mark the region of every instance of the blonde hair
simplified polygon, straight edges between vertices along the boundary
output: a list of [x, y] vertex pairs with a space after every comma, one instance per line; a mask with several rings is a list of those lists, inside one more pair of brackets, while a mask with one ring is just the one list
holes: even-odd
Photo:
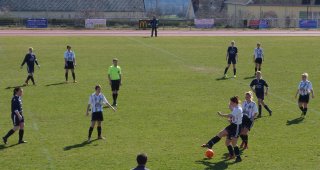
[[304, 72], [306, 73], [304, 73], [300, 76], [303, 76], [307, 78], [308, 78], [308, 73]]
[[28, 49], [32, 51], [33, 51], [33, 47], [29, 47]]
[[253, 92], [251, 91], [247, 91], [249, 92], [245, 92], [245, 95], [250, 95], [250, 96], [253, 101]]

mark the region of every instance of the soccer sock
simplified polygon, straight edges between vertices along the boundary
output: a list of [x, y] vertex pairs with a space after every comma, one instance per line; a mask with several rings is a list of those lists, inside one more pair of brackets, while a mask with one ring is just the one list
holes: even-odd
[[248, 144], [248, 135], [243, 135], [243, 140], [246, 145]]
[[261, 71], [261, 67], [257, 70], [260, 71]]
[[116, 94], [114, 93], [112, 94], [113, 98], [113, 104], [116, 104]]
[[89, 133], [88, 138], [91, 138], [92, 132], [93, 131], [93, 127], [90, 127], [89, 129]]
[[302, 112], [304, 111], [304, 109], [301, 105], [301, 107], [299, 107]]
[[227, 148], [229, 152], [229, 155], [232, 156], [234, 155], [234, 151], [231, 145], [228, 145]]
[[102, 129], [101, 126], [99, 126], [97, 127], [98, 137], [102, 136], [101, 135], [101, 133]]
[[228, 69], [228, 67], [226, 67], [224, 73], [225, 75], [227, 73]]
[[115, 105], [117, 102], [118, 92], [117, 94], [116, 92], [115, 97]]
[[264, 107], [270, 114], [271, 111], [267, 105], [265, 105]]
[[3, 137], [7, 139], [8, 138], [15, 132], [12, 128], [9, 132], [8, 130], [8, 133]]
[[68, 80], [68, 73], [65, 73], [65, 78], [67, 82]]
[[303, 110], [304, 115], [306, 115], [308, 108], [304, 108], [304, 112]]
[[214, 137], [206, 143], [208, 144], [211, 149], [212, 147], [215, 143], [219, 142], [221, 138], [217, 136]]
[[20, 129], [19, 132], [19, 141], [22, 141], [23, 140], [24, 130], [25, 129]]
[[34, 77], [32, 76], [30, 76], [32, 83], [35, 84]]
[[234, 75], [236, 75], [236, 69], [233, 69]]
[[262, 106], [260, 104], [258, 107], [259, 116], [261, 116], [262, 110]]
[[243, 142], [244, 140], [244, 136], [246, 135], [240, 135], [240, 137], [242, 140]]
[[255, 67], [255, 75], [257, 71], [257, 67]]
[[27, 84], [30, 78], [30, 76], [28, 74], [26, 81], [25, 81]]
[[239, 157], [240, 155], [240, 151], [238, 147], [239, 146], [235, 146], [234, 148], [235, 156]]
[[73, 71], [72, 75], [74, 82], [75, 80], [76, 76], [75, 78], [75, 73]]

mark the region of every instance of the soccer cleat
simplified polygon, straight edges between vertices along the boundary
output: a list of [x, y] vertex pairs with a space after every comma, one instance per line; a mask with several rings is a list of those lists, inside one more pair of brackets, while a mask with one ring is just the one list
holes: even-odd
[[73, 83], [77, 83], [76, 79], [75, 81], [74, 79]]
[[240, 156], [237, 156], [235, 162], [241, 162], [242, 160]]
[[98, 135], [98, 139], [101, 140], [105, 140], [105, 137], [99, 136]]
[[272, 116], [272, 111], [270, 109], [269, 114], [269, 116]]
[[230, 160], [235, 158], [235, 155], [233, 154], [229, 154], [228, 159]]
[[2, 139], [3, 139], [4, 144], [7, 144], [7, 138], [3, 137]]
[[257, 118], [261, 118], [262, 117], [261, 114], [258, 114]]
[[201, 147], [205, 148], [209, 148], [209, 145], [207, 144], [202, 144]]
[[222, 77], [224, 78], [228, 78], [227, 74], [226, 74]]
[[18, 142], [20, 144], [27, 143], [27, 141], [22, 140]]
[[114, 107], [117, 107], [117, 104], [115, 103], [111, 105]]
[[245, 144], [243, 140], [240, 146], [240, 148], [243, 148]]
[[235, 75], [232, 77], [236, 78], [238, 76]]
[[88, 138], [87, 143], [90, 143], [91, 142], [91, 138]]
[[304, 118], [305, 116], [305, 114], [303, 113], [301, 113], [301, 118]]

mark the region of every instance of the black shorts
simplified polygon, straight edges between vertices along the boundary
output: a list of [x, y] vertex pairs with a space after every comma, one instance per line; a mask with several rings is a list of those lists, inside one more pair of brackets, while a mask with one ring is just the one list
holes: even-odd
[[103, 116], [102, 112], [94, 112], [92, 113], [92, 117], [91, 121], [103, 121]]
[[22, 114], [22, 120], [19, 120], [18, 116], [16, 114], [12, 114], [11, 117], [11, 118], [13, 122], [14, 127], [15, 126], [19, 126], [21, 122], [22, 124], [24, 122], [24, 118]]
[[240, 133], [241, 127], [241, 125], [236, 125], [238, 124], [231, 123], [230, 125], [225, 128], [225, 129], [228, 133], [228, 139], [234, 138], [238, 138]]
[[65, 69], [74, 69], [74, 65], [73, 61], [67, 61], [66, 66], [65, 64]]
[[111, 80], [111, 90], [114, 91], [119, 91], [120, 85], [120, 80]]
[[257, 98], [260, 99], [264, 100], [264, 92], [257, 92], [256, 95]]
[[299, 97], [298, 102], [303, 103], [309, 103], [309, 97], [310, 99], [309, 94], [305, 95], [299, 95]]
[[262, 58], [256, 58], [255, 61], [255, 63], [260, 64], [262, 64]]
[[34, 73], [34, 67], [29, 67], [28, 65], [27, 70], [27, 72], [31, 74], [32, 73]]
[[246, 128], [249, 129], [250, 132], [250, 128], [251, 129], [253, 125], [253, 121], [246, 115], [244, 115], [242, 121], [242, 128]]
[[232, 64], [230, 63], [235, 64], [236, 64], [236, 58], [234, 57], [229, 57], [228, 60], [228, 64]]

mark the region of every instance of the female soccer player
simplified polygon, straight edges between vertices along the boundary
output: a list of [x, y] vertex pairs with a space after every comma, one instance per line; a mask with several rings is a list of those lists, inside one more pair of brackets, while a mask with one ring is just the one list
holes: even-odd
[[232, 45], [228, 47], [227, 52], [226, 58], [227, 62], [227, 67], [225, 69], [224, 74], [224, 78], [227, 78], [227, 72], [232, 62], [233, 65], [234, 77], [236, 77], [236, 64], [238, 60], [238, 50], [236, 46], [235, 48], [235, 41], [232, 41], [231, 44]]
[[303, 117], [304, 118], [307, 112], [308, 108], [309, 99], [310, 93], [312, 94], [312, 98], [314, 98], [314, 92], [312, 87], [312, 83], [308, 80], [308, 73], [304, 73], [300, 76], [302, 76], [302, 80], [299, 84], [298, 89], [295, 96], [297, 98], [298, 93], [299, 95], [298, 104], [300, 109], [302, 112], [301, 117]]
[[253, 93], [250, 91], [245, 93], [245, 100], [242, 105], [243, 113], [242, 123], [242, 127], [240, 135], [242, 142], [240, 146], [240, 148], [248, 149], [248, 133], [252, 127], [253, 125], [255, 116], [258, 114], [258, 109], [256, 104], [253, 100]]
[[76, 83], [76, 79], [74, 69], [76, 65], [75, 53], [72, 51], [71, 50], [71, 46], [68, 45], [67, 48], [67, 52], [66, 50], [64, 54], [65, 64], [65, 78], [67, 83], [68, 81], [68, 73], [71, 68], [72, 75], [74, 82], [75, 83]]
[[[235, 96], [230, 98], [229, 108], [232, 110], [232, 114], [224, 114], [220, 112], [218, 112], [219, 115], [223, 117], [229, 118], [231, 124], [221, 131], [214, 137], [206, 143], [201, 146], [202, 147], [206, 147], [211, 149], [213, 145], [219, 142], [222, 137], [227, 136], [227, 139], [226, 144], [228, 144], [227, 149], [228, 147], [230, 159], [231, 158], [233, 158], [234, 152], [236, 157], [236, 162], [240, 162], [241, 160], [240, 153], [239, 149], [237, 145], [237, 141], [240, 133], [242, 121], [242, 117], [243, 115], [241, 106], [239, 105], [240, 103], [238, 96]], [[230, 144], [231, 142], [232, 146]]]
[[[272, 110], [270, 110], [268, 106], [264, 103], [264, 95], [266, 95], [267, 97], [268, 91], [268, 85], [266, 81], [262, 79], [261, 72], [262, 71], [257, 71], [256, 74], [256, 79], [255, 79], [250, 83], [250, 87], [255, 94], [258, 99], [259, 108], [258, 112], [259, 111], [258, 117], [260, 118], [262, 113], [262, 106], [261, 106], [262, 104], [267, 111], [268, 111], [270, 116], [272, 115]], [[266, 88], [266, 90], [264, 90], [264, 85]]]
[[264, 55], [263, 50], [260, 46], [262, 45], [259, 43], [257, 43], [257, 48], [254, 49], [254, 52], [253, 59], [255, 63], [255, 73], [258, 71], [256, 70], [261, 71], [262, 60], [263, 62], [264, 60]]
[[109, 103], [105, 97], [101, 92], [101, 87], [102, 86], [99, 85], [95, 86], [95, 93], [94, 93], [91, 95], [90, 95], [88, 104], [87, 109], [86, 115], [88, 116], [89, 115], [90, 107], [92, 112], [91, 124], [89, 129], [88, 142], [91, 142], [91, 135], [97, 121], [98, 140], [99, 139], [103, 139], [105, 138], [101, 136], [102, 129], [101, 127], [101, 123], [103, 120], [103, 113], [102, 115], [103, 108], [103, 104], [104, 104], [113, 109], [114, 112], [115, 110]]
[[20, 87], [16, 87], [13, 92], [13, 97], [11, 101], [11, 118], [13, 122], [14, 127], [2, 138], [4, 143], [7, 144], [7, 141], [10, 136], [16, 131], [19, 129], [19, 139], [18, 144], [25, 143], [27, 142], [23, 140], [24, 132], [24, 119], [22, 105], [22, 100], [21, 98], [23, 94], [23, 89]]
[[34, 64], [35, 62], [39, 69], [40, 67], [40, 66], [37, 61], [37, 59], [34, 53], [33, 52], [33, 48], [31, 47], [29, 47], [29, 53], [25, 55], [25, 57], [21, 65], [21, 69], [22, 69], [24, 64], [27, 63], [27, 68], [28, 74], [27, 78], [25, 82], [25, 85], [28, 85], [28, 82], [30, 78], [33, 84], [34, 85], [35, 85], [34, 76], [33, 78], [34, 70]]

